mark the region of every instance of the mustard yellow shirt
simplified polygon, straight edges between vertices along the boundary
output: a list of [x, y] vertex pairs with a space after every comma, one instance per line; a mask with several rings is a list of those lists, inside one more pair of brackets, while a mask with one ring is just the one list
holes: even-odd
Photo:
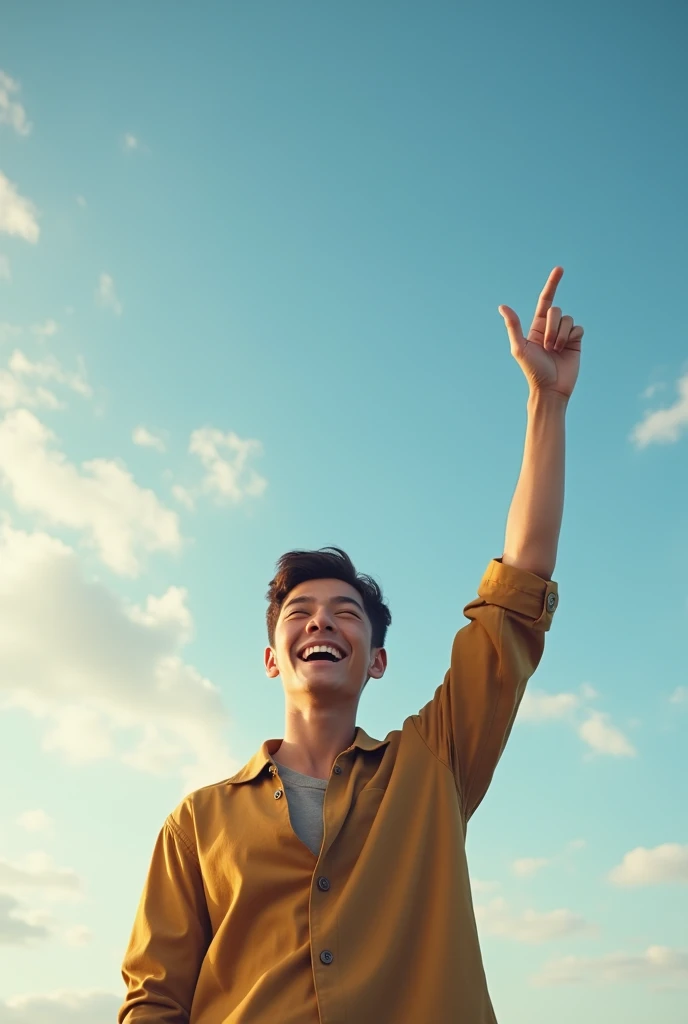
[[474, 599], [463, 611], [470, 622], [455, 634], [448, 672], [427, 705], [380, 741], [357, 728], [353, 744], [338, 755], [328, 781], [323, 808], [324, 836], [318, 857], [294, 834], [273, 754], [281, 740], [267, 740], [236, 776], [190, 793], [168, 817], [158, 836], [122, 968], [127, 991], [117, 1024], [495, 1024], [477, 936], [465, 851], [467, 822], [485, 795], [510, 732], [527, 682], [539, 663], [558, 598], [557, 584], [493, 559]]

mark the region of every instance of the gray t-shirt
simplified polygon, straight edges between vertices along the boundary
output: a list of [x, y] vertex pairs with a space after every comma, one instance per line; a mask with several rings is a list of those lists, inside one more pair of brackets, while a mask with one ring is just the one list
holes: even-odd
[[280, 778], [283, 784], [287, 799], [290, 819], [293, 830], [298, 837], [311, 851], [315, 856], [319, 856], [324, 832], [323, 813], [324, 798], [328, 783], [328, 779], [320, 779], [300, 773], [283, 765], [276, 761]]

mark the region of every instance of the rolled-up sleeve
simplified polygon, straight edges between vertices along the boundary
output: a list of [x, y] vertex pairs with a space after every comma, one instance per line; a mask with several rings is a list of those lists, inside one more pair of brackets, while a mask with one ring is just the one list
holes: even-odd
[[179, 823], [179, 815], [175, 811], [165, 822], [156, 842], [122, 967], [122, 973], [127, 989], [126, 998], [118, 1013], [117, 1024], [188, 1024], [191, 1006], [202, 962], [212, 938], [211, 929], [199, 863], [193, 842]]
[[464, 615], [472, 621], [457, 632], [452, 646], [450, 667], [434, 696], [412, 720], [430, 750], [454, 773], [466, 822], [484, 798], [509, 736], [528, 680], [536, 670], [544, 649], [544, 634], [550, 627], [558, 601], [558, 585], [493, 558], [481, 582], [476, 599], [464, 607]]

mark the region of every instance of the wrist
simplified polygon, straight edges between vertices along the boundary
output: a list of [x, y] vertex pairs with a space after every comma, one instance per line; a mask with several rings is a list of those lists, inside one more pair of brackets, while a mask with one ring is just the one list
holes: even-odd
[[548, 389], [530, 388], [527, 404], [529, 411], [534, 411], [540, 409], [555, 409], [564, 412], [566, 411], [570, 397], [554, 390]]

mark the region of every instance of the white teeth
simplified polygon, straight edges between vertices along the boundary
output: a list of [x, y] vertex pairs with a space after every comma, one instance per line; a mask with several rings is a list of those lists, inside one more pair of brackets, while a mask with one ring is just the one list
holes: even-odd
[[321, 646], [313, 646], [309, 647], [302, 652], [301, 657], [304, 661], [313, 653], [318, 652], [327, 652], [333, 654], [339, 661], [344, 657], [339, 650], [333, 647], [320, 645]]

